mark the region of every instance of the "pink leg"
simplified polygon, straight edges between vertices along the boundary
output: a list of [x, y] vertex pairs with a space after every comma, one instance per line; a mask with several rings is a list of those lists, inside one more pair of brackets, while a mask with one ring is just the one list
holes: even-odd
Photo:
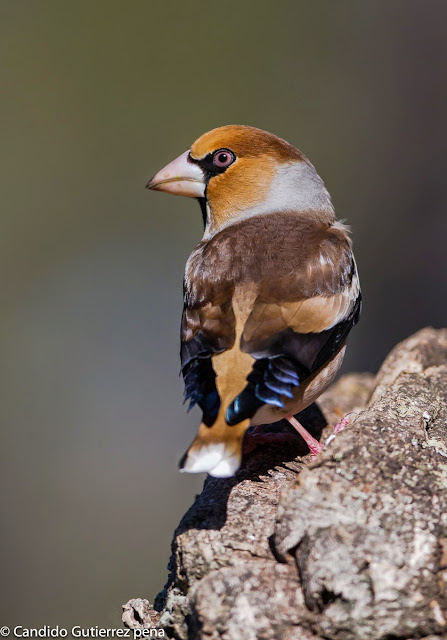
[[290, 414], [285, 416], [288, 421], [297, 431], [305, 441], [309, 448], [312, 457], [315, 457], [323, 450], [324, 446], [313, 437], [300, 423], [293, 415]]

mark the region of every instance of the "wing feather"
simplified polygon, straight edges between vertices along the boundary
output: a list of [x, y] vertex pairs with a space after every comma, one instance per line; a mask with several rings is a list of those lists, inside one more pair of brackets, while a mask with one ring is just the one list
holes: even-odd
[[206, 303], [201, 306], [189, 306], [187, 297], [185, 301], [182, 319], [181, 336], [181, 371], [185, 382], [184, 401], [189, 400], [189, 409], [198, 404], [202, 410], [205, 424], [211, 425], [216, 418], [220, 407], [220, 401], [215, 381], [216, 375], [213, 368], [211, 359], [212, 355], [222, 352], [231, 347], [235, 338], [235, 320], [230, 298], [218, 304]]

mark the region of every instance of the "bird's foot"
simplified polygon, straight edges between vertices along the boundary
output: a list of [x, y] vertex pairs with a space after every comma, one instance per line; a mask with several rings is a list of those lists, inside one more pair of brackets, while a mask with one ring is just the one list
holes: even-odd
[[344, 430], [351, 420], [351, 416], [356, 414], [350, 413], [341, 419], [333, 428], [334, 432], [326, 440], [324, 444], [322, 444], [313, 437], [301, 424], [294, 416], [290, 415], [284, 416], [288, 421], [297, 431], [305, 441], [309, 448], [312, 460], [314, 460], [329, 443], [332, 442], [339, 433]]
[[333, 434], [330, 435], [327, 439], [325, 443], [325, 446], [334, 440], [336, 436], [337, 435], [346, 428], [346, 427], [351, 421], [351, 417], [349, 416], [356, 415], [355, 413], [349, 413], [340, 420], [333, 428]]
[[[243, 445], [243, 451], [244, 455], [249, 454], [259, 446], [266, 444], [277, 444], [282, 445], [296, 442], [296, 435], [284, 432], [274, 433], [270, 432], [264, 433], [261, 425], [250, 428], [250, 432], [246, 434]], [[310, 451], [310, 456], [313, 461], [329, 443], [333, 441], [338, 434], [345, 429], [350, 422], [352, 414], [348, 414], [339, 421], [333, 428], [334, 432], [326, 440], [323, 444], [316, 440], [293, 415], [287, 415], [285, 418], [305, 441]]]
[[333, 429], [334, 430], [334, 434], [336, 435], [346, 428], [345, 427], [349, 424], [351, 420], [350, 415], [352, 414], [347, 415], [341, 419], [341, 421], [336, 424]]

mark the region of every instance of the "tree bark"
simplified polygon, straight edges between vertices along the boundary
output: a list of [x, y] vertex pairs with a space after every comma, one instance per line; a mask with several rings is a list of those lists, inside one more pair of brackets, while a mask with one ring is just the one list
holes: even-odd
[[447, 638], [447, 330], [424, 329], [397, 346], [388, 356], [378, 374], [347, 374], [320, 398], [319, 405], [304, 411], [300, 418], [313, 433], [326, 439], [332, 430], [325, 424], [339, 422], [340, 415], [352, 412], [350, 425], [330, 442], [316, 461], [311, 461], [302, 442], [286, 446], [263, 446], [248, 455], [237, 477], [225, 480], [208, 477], [201, 493], [175, 530], [168, 583], [151, 608], [147, 600], [130, 600], [124, 607], [123, 621], [131, 628], [157, 626], [177, 640], [374, 640]]

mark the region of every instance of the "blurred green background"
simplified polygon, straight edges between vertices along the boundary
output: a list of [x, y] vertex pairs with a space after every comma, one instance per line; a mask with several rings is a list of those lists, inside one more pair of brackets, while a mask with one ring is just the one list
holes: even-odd
[[333, 197], [337, 214], [353, 226], [355, 247], [365, 299], [363, 319], [352, 335], [344, 370], [376, 370], [391, 346], [424, 325], [446, 325], [446, 276], [447, 4], [443, 0], [291, 1], [157, 3], [146, 0], [0, 0], [1, 101], [1, 314], [0, 318], [1, 508], [1, 625], [120, 625], [120, 605], [136, 595], [151, 598], [164, 584], [172, 532], [204, 478], [178, 475], [176, 463], [194, 435], [199, 413], [185, 414], [178, 371], [178, 340], [183, 266], [202, 233], [200, 209], [195, 201], [144, 191], [147, 179], [209, 128], [230, 123], [248, 123], [274, 132], [300, 147], [317, 167]]

